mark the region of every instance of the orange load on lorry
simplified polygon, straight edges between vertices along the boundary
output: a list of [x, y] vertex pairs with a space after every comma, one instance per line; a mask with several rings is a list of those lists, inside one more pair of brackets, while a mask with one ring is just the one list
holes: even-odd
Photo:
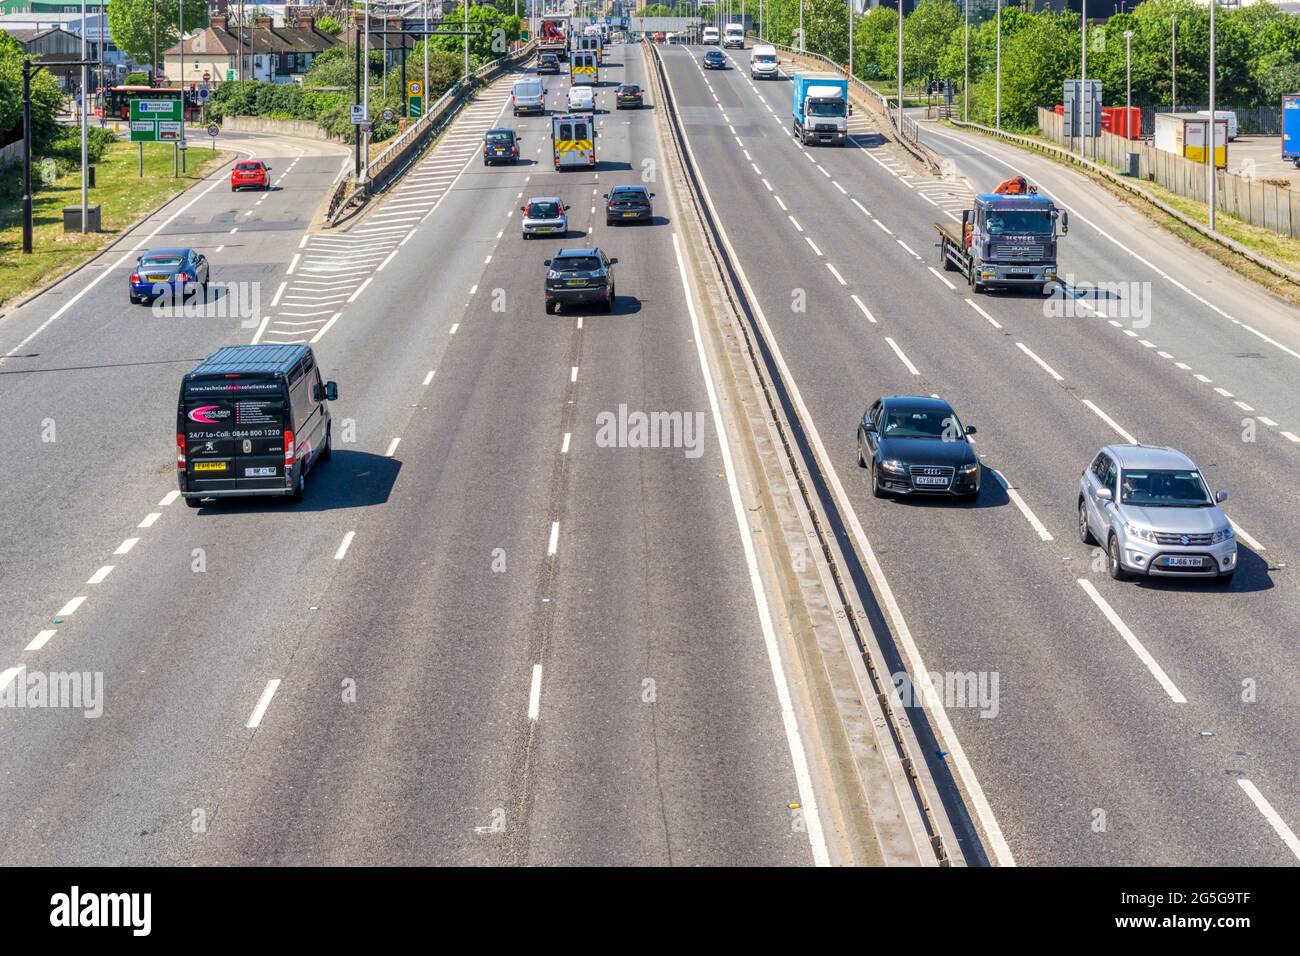
[[994, 191], [995, 194], [1012, 195], [1027, 195], [1030, 191], [1030, 187], [1026, 179], [1022, 176], [1015, 176], [1000, 183]]

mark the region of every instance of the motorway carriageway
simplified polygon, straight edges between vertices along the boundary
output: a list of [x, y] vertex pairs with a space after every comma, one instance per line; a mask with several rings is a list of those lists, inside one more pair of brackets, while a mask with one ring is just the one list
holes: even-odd
[[[105, 712], [4, 710], [0, 722], [8, 762], [0, 789], [0, 863], [809, 864], [829, 859], [784, 669], [756, 601], [762, 599], [737, 523], [745, 514], [723, 444], [664, 197], [654, 226], [607, 229], [600, 194], [663, 163], [651, 112], [611, 112], [616, 82], [646, 82], [642, 51], [617, 47], [600, 95], [599, 171], [555, 174], [547, 154], [549, 119], [498, 118], [509, 76], [484, 93], [389, 199], [340, 237], [308, 235], [308, 218], [347, 156], [325, 148], [292, 164], [270, 194], [229, 193], [223, 173], [146, 226], [147, 245], [190, 243], [210, 254], [214, 281], [260, 282], [269, 321], [158, 317], [125, 301], [126, 261], [109, 257], [0, 322], [0, 434], [7, 502], [0, 548], [1, 684], [34, 672], [104, 672]], [[302, 505], [265, 501], [185, 509], [175, 494], [173, 426], [179, 377], [216, 346], [251, 341], [312, 341], [326, 378], [339, 381], [334, 458], [310, 475]], [[595, 243], [619, 259], [615, 313], [543, 315], [543, 261], [560, 241], [521, 241], [517, 208], [530, 196], [549, 193], [572, 205], [569, 245]], [[703, 451], [596, 447], [596, 416], [619, 408], [703, 415]], [[522, 130], [525, 163], [486, 170], [473, 144], [496, 121]], [[546, 79], [552, 108], [563, 102], [568, 80]]]
[[[851, 148], [803, 147], [790, 135], [790, 82], [750, 80], [747, 51], [728, 51], [735, 69], [705, 72], [697, 49], [662, 47], [673, 94], [706, 188], [810, 417], [809, 429], [831, 457], [861, 543], [868, 541], [893, 592], [886, 610], [914, 670], [998, 676], [998, 706], [947, 706], [957, 743], [946, 757], [971, 795], [994, 861], [1028, 864], [1287, 865], [1300, 859], [1296, 719], [1300, 602], [1293, 576], [1300, 399], [1293, 386], [1300, 363], [1296, 313], [1122, 211], [1103, 210], [1073, 175], [1033, 165], [1046, 190], [1073, 211], [1060, 256], [1077, 316], [1052, 318], [1041, 298], [1014, 293], [975, 296], [937, 261], [933, 222], [953, 221], [972, 189], [988, 190], [1011, 169], [985, 141], [926, 134], [926, 142], [955, 159], [955, 175], [944, 181], [917, 176], [859, 112]], [[1212, 488], [1231, 491], [1225, 508], [1238, 528], [1240, 570], [1228, 589], [1203, 582], [1112, 582], [1096, 552], [1077, 541], [1075, 505], [1080, 471], [1104, 444], [1135, 439], [1180, 448], [1198, 462]], [[986, 469], [981, 497], [975, 504], [875, 500], [856, 460], [855, 428], [870, 400], [892, 393], [942, 394], [979, 433], [975, 442]], [[1086, 282], [1122, 282], [1117, 301], [1087, 292]], [[1147, 298], [1150, 325], [1128, 319], [1139, 304], [1128, 296]]]

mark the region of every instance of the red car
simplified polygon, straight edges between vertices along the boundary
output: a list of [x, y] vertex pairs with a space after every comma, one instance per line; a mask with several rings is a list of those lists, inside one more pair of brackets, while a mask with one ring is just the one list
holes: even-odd
[[257, 188], [269, 191], [270, 186], [269, 173], [270, 167], [261, 161], [238, 161], [234, 166], [231, 173], [231, 188], [232, 192], [242, 188]]

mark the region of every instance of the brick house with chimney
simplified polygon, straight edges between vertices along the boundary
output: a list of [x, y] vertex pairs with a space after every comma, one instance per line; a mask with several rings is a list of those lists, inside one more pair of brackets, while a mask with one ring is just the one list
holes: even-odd
[[[271, 16], [257, 15], [249, 25], [231, 24], [226, 15], [212, 14], [209, 25], [191, 34], [165, 52], [164, 69], [168, 83], [172, 85], [183, 82], [188, 85], [202, 82], [206, 72], [214, 83], [240, 78], [279, 83], [300, 82], [316, 56], [342, 42], [340, 38], [321, 32], [312, 16], [295, 16], [283, 26], [274, 26]], [[184, 48], [184, 73], [182, 77], [181, 55], [182, 43]]]

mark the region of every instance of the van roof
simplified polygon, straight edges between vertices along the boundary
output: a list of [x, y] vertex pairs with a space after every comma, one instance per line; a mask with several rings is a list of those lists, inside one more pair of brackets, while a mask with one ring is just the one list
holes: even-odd
[[184, 381], [215, 375], [242, 374], [266, 374], [273, 375], [286, 373], [293, 369], [302, 358], [312, 351], [307, 345], [260, 344], [229, 346], [219, 349], [200, 361], [198, 365], [186, 375]]

